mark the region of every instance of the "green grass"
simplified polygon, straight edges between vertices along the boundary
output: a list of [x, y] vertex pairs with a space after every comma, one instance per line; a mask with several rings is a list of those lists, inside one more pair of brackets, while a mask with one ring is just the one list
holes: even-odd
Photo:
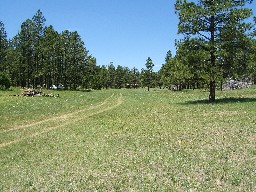
[[149, 93], [145, 89], [130, 90], [107, 90], [87, 92], [53, 92], [61, 94], [59, 98], [34, 97], [9, 97], [19, 90], [8, 92], [0, 92], [0, 191], [256, 191], [256, 90], [253, 88], [241, 90], [217, 92], [217, 102], [213, 104], [206, 102], [208, 92], [187, 90], [182, 92], [171, 92], [167, 90], [152, 89]]

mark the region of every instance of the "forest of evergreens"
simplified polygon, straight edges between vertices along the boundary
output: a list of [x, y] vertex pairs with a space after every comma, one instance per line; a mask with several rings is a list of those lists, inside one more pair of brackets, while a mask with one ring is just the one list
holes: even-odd
[[0, 21], [0, 83], [1, 89], [7, 89], [11, 86], [26, 87], [42, 87], [49, 88], [53, 85], [62, 85], [67, 89], [73, 90], [82, 89], [120, 88], [155, 87], [166, 88], [180, 90], [184, 88], [204, 88], [208, 87], [210, 90], [209, 100], [215, 101], [215, 88], [222, 88], [222, 84], [228, 79], [246, 79], [252, 82], [256, 81], [256, 61], [255, 18], [250, 7], [252, 2], [247, 0], [241, 1], [201, 1], [197, 4], [193, 2], [177, 1], [175, 5], [176, 13], [179, 18], [178, 33], [183, 35], [184, 38], [176, 41], [176, 55], [172, 57], [172, 53], [168, 50], [165, 60], [161, 68], [158, 72], [153, 71], [154, 63], [150, 57], [145, 58], [145, 69], [130, 68], [119, 65], [115, 67], [113, 63], [103, 65], [97, 64], [97, 58], [90, 54], [83, 41], [77, 31], [72, 32], [68, 30], [57, 32], [52, 25], [46, 26], [46, 20], [42, 13], [39, 9], [31, 19], [28, 19], [21, 24], [18, 34], [10, 39], [7, 38], [8, 32], [5, 31], [4, 23]]
[[39, 9], [32, 19], [28, 19], [22, 23], [19, 33], [16, 36], [9, 40], [7, 38], [7, 34], [4, 28], [4, 25], [1, 21], [0, 29], [1, 27], [1, 44], [0, 67], [0, 71], [2, 78], [2, 88], [10, 86], [33, 87], [42, 86], [40, 87], [50, 88], [53, 84], [57, 85], [62, 84], [67, 89], [75, 90], [79, 88], [90, 88], [97, 89], [110, 87], [115, 88], [123, 86], [125, 82], [130, 83], [137, 83], [138, 69], [130, 69], [119, 66], [115, 67], [112, 63], [107, 66], [96, 66], [96, 58], [93, 57], [86, 48], [78, 32], [72, 32], [65, 30], [59, 34], [52, 25], [46, 27], [45, 22], [46, 20], [41, 11]]

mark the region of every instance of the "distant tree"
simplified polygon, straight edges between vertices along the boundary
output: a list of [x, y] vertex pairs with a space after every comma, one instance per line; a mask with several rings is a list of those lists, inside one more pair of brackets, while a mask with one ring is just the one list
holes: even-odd
[[131, 82], [129, 84], [133, 83], [132, 84], [134, 85], [134, 88], [138, 88], [140, 85], [141, 84], [140, 79], [140, 72], [137, 68], [133, 67], [135, 68], [132, 68], [131, 73]]
[[69, 75], [70, 71], [70, 65], [69, 65], [71, 61], [72, 56], [70, 46], [70, 33], [72, 33], [68, 30], [64, 30], [60, 35], [60, 44], [61, 54], [60, 63], [60, 67], [59, 71], [61, 71], [61, 75], [59, 81], [60, 79], [60, 83], [64, 85], [65, 88], [68, 88], [70, 85]]
[[19, 56], [20, 56], [19, 60], [20, 62], [18, 75], [19, 73], [19, 78], [20, 86], [25, 87], [29, 87], [32, 85], [33, 81], [33, 73], [35, 69], [33, 53], [34, 53], [34, 43], [33, 32], [34, 24], [31, 19], [27, 19], [26, 21], [22, 23], [21, 27], [20, 32], [17, 37], [18, 39], [16, 47], [16, 51], [20, 52]]
[[152, 75], [151, 87], [159, 87], [161, 90], [162, 86], [162, 83], [160, 79], [161, 79], [159, 72], [154, 72], [153, 70]]
[[0, 72], [5, 73], [7, 72], [7, 61], [6, 59], [8, 46], [7, 33], [6, 33], [4, 25], [2, 21], [0, 21]]
[[100, 90], [101, 89], [103, 85], [102, 80], [100, 77], [101, 68], [100, 66], [96, 66], [95, 64], [94, 69], [91, 74], [90, 77], [91, 75], [91, 79], [92, 81], [90, 82], [91, 86], [92, 89], [96, 89]]
[[88, 89], [101, 89], [103, 86], [103, 81], [101, 77], [101, 67], [96, 65], [96, 58], [95, 58], [90, 55], [88, 55], [85, 60], [85, 64], [82, 68], [83, 75], [82, 80], [82, 87]]
[[108, 64], [108, 73], [109, 77], [108, 82], [108, 87], [113, 88], [115, 88], [115, 83], [116, 85], [115, 80], [116, 80], [115, 75], [116, 75], [115, 70], [116, 70], [114, 65], [113, 62], [110, 62], [109, 66]]
[[165, 59], [165, 63], [162, 66], [159, 72], [160, 78], [160, 80], [161, 84], [165, 87], [169, 87], [167, 88], [171, 89], [172, 81], [171, 71], [172, 69], [172, 59], [173, 61], [172, 55], [170, 50], [169, 50], [166, 55]]
[[124, 78], [126, 74], [125, 75], [125, 71], [124, 68], [120, 65], [118, 65], [115, 71], [115, 88], [121, 89], [124, 85]]
[[102, 87], [107, 89], [109, 85], [108, 86], [109, 79], [110, 79], [108, 70], [106, 66], [104, 65], [102, 66], [101, 67], [100, 74], [100, 78], [102, 85]]
[[[198, 5], [194, 2], [189, 2], [186, 0], [176, 0], [175, 8], [177, 13], [179, 17], [178, 32], [184, 34], [186, 42], [190, 40], [191, 36], [198, 39], [196, 42], [200, 42], [199, 46], [208, 52], [208, 56], [209, 64], [207, 65], [207, 69], [209, 77], [209, 86], [210, 88], [209, 101], [213, 102], [215, 99], [216, 81], [219, 74], [223, 72], [222, 63], [219, 63], [221, 53], [219, 52], [224, 39], [224, 42], [228, 41], [227, 36], [223, 35], [225, 32], [229, 32], [233, 38], [237, 40], [238, 44], [243, 40], [246, 35], [246, 32], [251, 29], [251, 25], [245, 22], [245, 19], [250, 17], [252, 13], [251, 9], [243, 8], [246, 4], [252, 2], [252, 0], [243, 0], [239, 1], [233, 0], [199, 0]], [[231, 63], [229, 63], [229, 68], [236, 67]], [[230, 46], [226, 46], [230, 48]]]
[[171, 51], [169, 49], [167, 53], [166, 52], [165, 63], [166, 63], [172, 59], [173, 58], [172, 55]]
[[146, 68], [146, 70], [144, 72], [144, 82], [148, 88], [148, 92], [151, 86], [153, 77], [152, 75], [154, 64], [151, 58], [149, 57], [148, 57], [145, 64]]
[[7, 52], [7, 61], [9, 69], [8, 71], [12, 86], [21, 86], [21, 78], [24, 72], [20, 70], [21, 66], [21, 57], [22, 59], [21, 51], [19, 48], [19, 36], [17, 35], [10, 40], [9, 39], [9, 44]]
[[10, 77], [9, 79], [8, 75], [2, 72], [0, 72], [0, 90], [6, 90], [10, 88], [11, 84]]
[[147, 84], [146, 79], [146, 71], [143, 67], [141, 70], [140, 77], [141, 86], [143, 87], [143, 88], [147, 86], [146, 82]]
[[122, 87], [127, 87], [128, 83], [130, 85], [134, 83], [132, 83], [133, 79], [133, 74], [132, 70], [131, 70], [127, 67], [122, 67], [123, 75], [123, 82]]
[[124, 75], [124, 84], [123, 86], [127, 88], [138, 88], [140, 85], [140, 73], [138, 69], [134, 67], [131, 69], [130, 69], [127, 67], [123, 67]]
[[177, 90], [181, 90], [186, 87], [186, 84], [188, 80], [191, 76], [188, 65], [184, 64], [178, 57], [176, 57], [169, 63], [171, 66], [171, 73], [170, 73], [172, 85], [175, 85], [175, 89]]
[[72, 32], [69, 37], [69, 52], [70, 56], [69, 67], [68, 79], [69, 79], [70, 88], [74, 90], [80, 85], [81, 85], [82, 75], [82, 71], [84, 70], [84, 66], [86, 65], [85, 61], [88, 56], [88, 52], [85, 47], [83, 42], [79, 34], [78, 34], [77, 31], [73, 32]]
[[33, 67], [32, 76], [32, 81], [33, 87], [36, 87], [38, 85], [42, 85], [43, 83], [44, 78], [43, 75], [44, 68], [43, 55], [43, 45], [42, 47], [44, 33], [45, 29], [45, 24], [46, 20], [41, 11], [39, 10], [38, 10], [32, 19], [33, 24], [32, 25], [32, 49], [33, 59], [32, 63]]
[[59, 69], [58, 65], [59, 57], [60, 57], [59, 46], [60, 36], [57, 31], [54, 30], [53, 26], [49, 25], [51, 26], [45, 28], [43, 38], [41, 43], [43, 59], [43, 66], [41, 70], [41, 74], [43, 75], [43, 83], [47, 88], [52, 87], [50, 86], [54, 84], [57, 85], [59, 84], [59, 74], [62, 72], [57, 69]]

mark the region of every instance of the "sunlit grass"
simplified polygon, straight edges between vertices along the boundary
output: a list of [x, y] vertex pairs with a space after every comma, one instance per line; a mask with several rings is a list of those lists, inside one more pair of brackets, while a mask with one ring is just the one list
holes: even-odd
[[[60, 98], [33, 98], [11, 97], [5, 92], [0, 92], [1, 133], [0, 140], [4, 145], [0, 149], [0, 191], [22, 191], [26, 190], [45, 191], [133, 191], [255, 191], [256, 175], [256, 90], [252, 88], [243, 90], [218, 92], [218, 99], [215, 104], [205, 103], [208, 93], [201, 90], [177, 92], [156, 89], [149, 92], [143, 89], [133, 90], [105, 90], [86, 93], [80, 92], [60, 92]], [[17, 113], [11, 113], [10, 106], [16, 105]], [[27, 126], [28, 122], [36, 123], [38, 121], [42, 123]], [[63, 117], [54, 121], [54, 117]], [[45, 107], [47, 101], [49, 108]], [[21, 125], [26, 125], [20, 129]]]
[[59, 94], [61, 97], [35, 97], [9, 96], [20, 92], [21, 91], [16, 89], [11, 92], [0, 92], [0, 103], [1, 107], [0, 112], [0, 129], [8, 129], [12, 126], [39, 121], [40, 120], [49, 117], [57, 116], [61, 114], [78, 110], [81, 108], [88, 107], [103, 100], [110, 95], [106, 93], [97, 93], [97, 91], [91, 93], [81, 92], [58, 91], [48, 90], [43, 91], [46, 93], [54, 93], [55, 95]]

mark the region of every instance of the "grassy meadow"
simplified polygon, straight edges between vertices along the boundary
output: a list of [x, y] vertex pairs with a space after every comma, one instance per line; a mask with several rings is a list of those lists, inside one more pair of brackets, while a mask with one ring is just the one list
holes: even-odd
[[60, 94], [59, 98], [47, 97], [16, 97], [8, 95], [20, 93], [18, 89], [11, 91], [0, 91], [0, 191], [256, 191], [256, 86], [249, 89], [230, 91], [217, 91], [217, 102], [213, 104], [207, 102], [208, 91], [199, 90], [185, 90], [181, 92], [172, 92], [167, 90], [153, 89], [149, 92], [144, 89], [105, 90], [88, 92], [54, 91], [46, 91]]

